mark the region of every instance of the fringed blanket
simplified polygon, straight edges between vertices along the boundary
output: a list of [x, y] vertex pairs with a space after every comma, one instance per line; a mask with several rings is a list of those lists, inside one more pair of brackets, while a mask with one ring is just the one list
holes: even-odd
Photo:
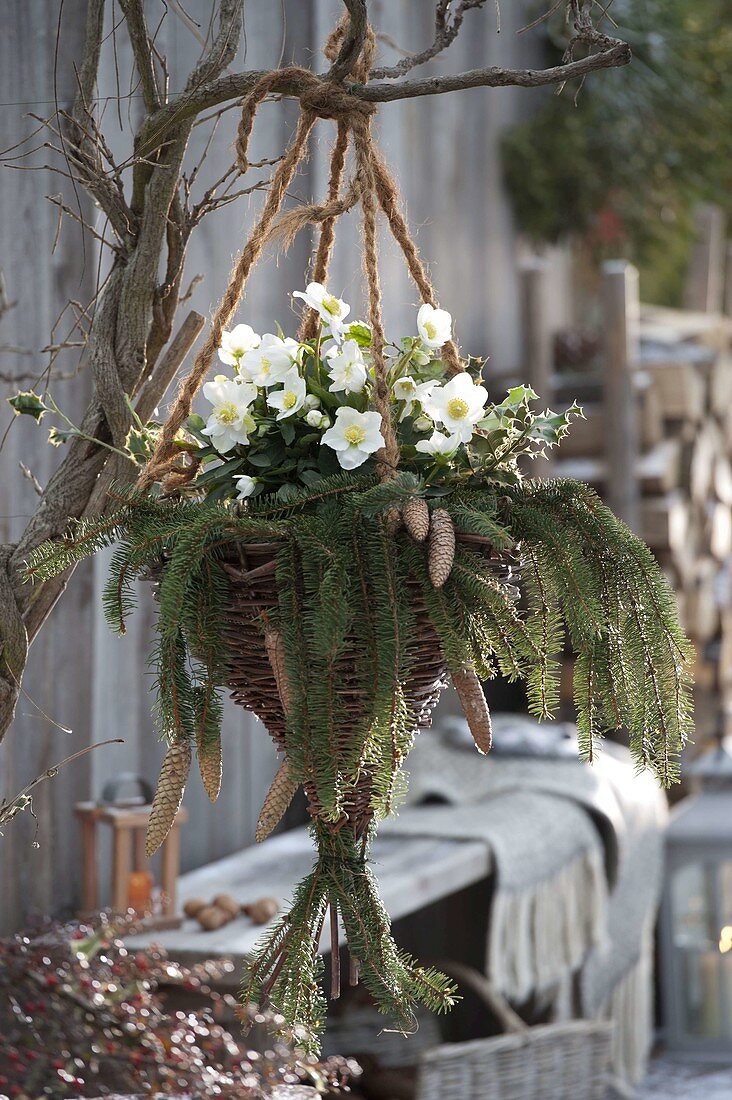
[[490, 849], [494, 860], [493, 893], [487, 942], [487, 971], [496, 987], [511, 999], [519, 1002], [560, 982], [567, 972], [576, 971], [591, 949], [603, 944], [606, 909], [606, 883], [601, 842], [590, 818], [576, 803], [536, 792], [511, 791], [497, 794], [485, 803], [462, 805], [431, 805], [412, 807], [407, 815], [384, 822], [383, 832], [483, 840]]
[[[493, 726], [499, 753], [483, 761], [472, 751], [446, 742], [437, 732], [422, 734], [409, 757], [410, 812], [382, 824], [381, 831], [483, 839], [490, 848], [495, 865], [486, 956], [487, 973], [503, 993], [518, 1003], [533, 993], [564, 983], [578, 970], [582, 1014], [588, 1018], [603, 1017], [615, 1020], [615, 1070], [626, 1081], [636, 1081], [643, 1072], [651, 1039], [650, 941], [660, 885], [666, 800], [651, 776], [635, 774], [627, 752], [607, 742], [593, 767], [579, 763], [564, 726], [539, 726], [531, 720], [515, 715], [496, 715]], [[500, 746], [508, 743], [522, 756], [501, 755]], [[534, 755], [531, 745], [541, 739], [542, 755]], [[553, 758], [545, 750], [554, 738], [556, 754]]]

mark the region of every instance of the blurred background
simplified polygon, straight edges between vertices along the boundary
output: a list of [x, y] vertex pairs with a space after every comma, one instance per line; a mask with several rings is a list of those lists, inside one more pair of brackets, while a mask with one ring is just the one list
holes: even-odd
[[[594, 1097], [611, 1082], [618, 1095], [723, 1097], [732, 1091], [732, 916], [732, 758], [725, 749], [732, 682], [732, 246], [726, 234], [732, 179], [732, 5], [726, 0], [615, 0], [607, 11], [635, 55], [631, 66], [592, 75], [579, 87], [478, 89], [384, 105], [379, 114], [378, 137], [400, 184], [410, 224], [465, 352], [488, 358], [485, 377], [494, 400], [515, 382], [531, 383], [545, 405], [563, 409], [577, 397], [585, 411], [559, 452], [530, 471], [534, 476], [572, 476], [591, 482], [652, 548], [677, 595], [681, 618], [696, 648], [696, 734], [683, 762], [683, 783], [667, 796], [632, 771], [619, 736], [592, 770], [574, 760], [571, 656], [565, 655], [560, 723], [545, 729], [527, 719], [517, 686], [492, 681], [486, 695], [496, 714], [496, 758], [479, 778], [449, 697], [414, 754], [410, 803], [384, 842], [386, 894], [406, 946], [485, 976], [528, 1025], [566, 1030], [546, 1036], [588, 1087], [535, 1095]], [[80, 567], [33, 648], [17, 717], [0, 750], [0, 795], [11, 794], [62, 757], [101, 739], [119, 737], [125, 742], [90, 753], [36, 790], [32, 814], [21, 814], [0, 837], [0, 927], [7, 936], [45, 916], [67, 918], [79, 910], [92, 873], [75, 806], [117, 798], [108, 782], [126, 772], [154, 786], [162, 755], [151, 716], [147, 660], [155, 611], [146, 592], [123, 640], [108, 633], [99, 602], [107, 565], [102, 556]], [[0, 144], [6, 152], [0, 178], [0, 387], [5, 397], [42, 382], [75, 420], [93, 388], [72, 322], [86, 310], [107, 263], [96, 237], [58, 215], [58, 195], [105, 232], [89, 200], [64, 176], [43, 169], [52, 159], [34, 119], [73, 99], [86, 19], [86, 0], [9, 0], [0, 41]], [[271, 893], [308, 860], [306, 848], [274, 849], [269, 865], [247, 855], [264, 794], [278, 764], [262, 724], [232, 707], [226, 714], [223, 793], [212, 807], [196, 778], [188, 787], [178, 853], [169, 856], [181, 903], [205, 887]], [[365, 1096], [489, 1096], [496, 1050], [450, 1045], [515, 1037], [514, 1023], [464, 972], [466, 1001], [445, 1026], [426, 1020], [409, 1043], [381, 1033], [358, 997], [339, 1006], [328, 1040], [335, 1053], [357, 1055], [366, 1071], [354, 1088]], [[424, 75], [495, 65], [537, 68], [559, 63], [567, 39], [562, 6], [515, 0], [502, 6], [499, 34], [492, 8], [467, 13], [463, 32]], [[235, 71], [294, 62], [320, 68], [319, 49], [342, 9], [334, 0], [250, 1]], [[0, 543], [17, 539], [60, 456], [42, 429], [6, 408], [1, 414]], [[183, 283], [189, 308], [209, 317], [262, 202], [257, 189], [206, 217], [191, 238]], [[110, 0], [98, 91], [100, 114], [113, 157], [124, 161], [142, 109], [127, 36], [111, 33], [120, 12]], [[266, 256], [236, 318], [266, 332], [277, 319], [289, 335], [296, 329], [289, 292], [304, 286], [313, 240], [304, 232], [286, 254]], [[213, 5], [148, 0], [148, 16], [173, 89], [182, 86], [200, 51]], [[416, 0], [371, 0], [384, 64], [432, 40], [434, 7]], [[207, 150], [194, 184], [201, 192], [231, 164], [236, 111], [194, 128], [187, 161], [188, 174]], [[415, 299], [398, 258], [385, 239], [381, 262], [387, 332], [411, 332]], [[361, 313], [360, 256], [354, 224], [339, 232], [330, 288]], [[279, 156], [293, 126], [293, 104], [269, 101], [258, 117], [251, 154], [255, 162]], [[189, 957], [238, 952], [224, 929], [211, 941], [188, 923], [156, 938]], [[307, 165], [293, 187], [293, 203], [325, 192], [330, 129], [322, 122]], [[113, 903], [111, 830], [99, 828], [98, 903]], [[468, 806], [476, 822], [467, 833], [450, 815]], [[304, 812], [295, 806], [286, 824], [301, 827]], [[653, 1044], [663, 1053], [647, 1068]]]

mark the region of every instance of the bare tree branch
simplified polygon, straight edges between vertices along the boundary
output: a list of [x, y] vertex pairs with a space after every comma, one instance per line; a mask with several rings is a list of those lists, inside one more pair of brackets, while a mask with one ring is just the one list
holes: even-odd
[[[583, 58], [544, 69], [508, 69], [496, 66], [465, 71], [457, 74], [393, 83], [346, 84], [348, 91], [356, 97], [372, 103], [383, 103], [480, 87], [537, 87], [564, 83], [604, 69], [624, 66], [631, 61], [631, 51], [628, 44], [620, 40], [607, 38], [602, 49]], [[263, 71], [249, 71], [243, 73], [227, 74], [207, 84], [185, 92], [175, 101], [163, 107], [148, 120], [138, 148], [138, 155], [149, 156], [166, 141], [171, 128], [183, 119], [231, 100], [244, 97], [267, 73]], [[296, 95], [298, 90], [284, 75], [283, 80], [272, 88], [273, 94]]]
[[395, 84], [376, 83], [351, 88], [352, 93], [369, 102], [382, 103], [404, 99], [445, 93], [479, 87], [497, 87], [516, 86], [529, 88], [565, 83], [588, 75], [599, 70], [624, 66], [631, 61], [631, 50], [627, 43], [618, 41], [615, 45], [584, 58], [544, 69], [503, 69], [499, 67], [469, 70], [459, 74], [407, 81]]
[[371, 80], [397, 79], [405, 75], [414, 68], [426, 63], [449, 47], [459, 34], [466, 11], [482, 7], [486, 0], [461, 0], [451, 17], [451, 0], [439, 0], [436, 6], [435, 17], [435, 35], [433, 43], [425, 49], [418, 53], [405, 55], [395, 66], [372, 69], [370, 76]]
[[363, 45], [368, 27], [368, 18], [366, 0], [343, 0], [350, 17], [348, 28], [338, 55], [327, 75], [327, 79], [333, 82], [338, 82], [347, 78], [359, 56]]
[[145, 106], [148, 111], [155, 111], [161, 104], [162, 98], [154, 63], [153, 45], [148, 32], [142, 0], [119, 0], [121, 9], [125, 16], [131, 44], [140, 79]]

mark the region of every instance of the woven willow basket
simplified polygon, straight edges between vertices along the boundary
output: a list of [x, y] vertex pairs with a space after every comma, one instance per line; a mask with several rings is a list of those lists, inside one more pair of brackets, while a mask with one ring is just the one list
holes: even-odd
[[[265, 647], [262, 625], [278, 608], [276, 561], [279, 545], [275, 542], [239, 543], [222, 564], [229, 578], [229, 600], [224, 615], [224, 633], [228, 656], [228, 683], [235, 703], [253, 712], [261, 719], [279, 750], [285, 752], [286, 721], [275, 678]], [[405, 698], [416, 730], [429, 726], [432, 712], [447, 681], [447, 670], [440, 644], [426, 609], [419, 582], [408, 581], [417, 628], [408, 656], [411, 673], [405, 688]], [[343, 648], [336, 661], [333, 678], [341, 712], [351, 716], [350, 728], [358, 729], [364, 721], [362, 700], [356, 672], [362, 659], [355, 642]], [[339, 828], [348, 822], [359, 836], [371, 819], [371, 778], [364, 772], [345, 811], [345, 818], [338, 823]], [[503, 584], [511, 581], [511, 562], [506, 556], [495, 553], [486, 539], [471, 535], [458, 535], [458, 539], [483, 552]], [[320, 808], [314, 789], [306, 784], [310, 813], [315, 818], [320, 817]]]
[[610, 1072], [612, 1024], [583, 1020], [528, 1027], [483, 975], [459, 964], [440, 961], [441, 968], [473, 991], [500, 1022], [507, 1034], [496, 1037], [440, 1046], [420, 1055], [416, 1100], [549, 1100], [604, 1100], [607, 1094]]

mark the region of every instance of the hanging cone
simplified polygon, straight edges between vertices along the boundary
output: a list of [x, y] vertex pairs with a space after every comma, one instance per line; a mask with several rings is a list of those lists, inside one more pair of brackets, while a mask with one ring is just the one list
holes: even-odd
[[216, 737], [215, 741], [206, 743], [205, 744], [200, 736], [197, 739], [197, 753], [199, 770], [206, 794], [212, 803], [216, 801], [220, 792], [222, 777], [222, 751], [220, 735]]
[[402, 510], [402, 517], [407, 531], [414, 540], [420, 543], [427, 539], [430, 527], [430, 515], [427, 503], [422, 497], [412, 497], [404, 506]]
[[157, 851], [168, 835], [181, 804], [190, 768], [192, 755], [190, 742], [186, 740], [175, 742], [169, 747], [163, 761], [146, 833], [146, 854], [150, 857]]
[[432, 512], [429, 533], [428, 564], [429, 575], [434, 587], [439, 588], [443, 586], [448, 578], [453, 566], [455, 551], [455, 532], [451, 517], [445, 509], [437, 509]]
[[261, 842], [268, 837], [279, 823], [290, 804], [300, 784], [292, 778], [288, 761], [284, 760], [280, 766], [269, 789], [262, 806], [256, 828], [255, 837], [256, 842]]
[[277, 685], [278, 693], [286, 716], [289, 712], [291, 699], [285, 661], [285, 650], [284, 641], [280, 632], [269, 628], [265, 633], [265, 645], [267, 654]]
[[453, 684], [458, 694], [463, 711], [477, 748], [480, 753], [486, 754], [490, 751], [492, 743], [492, 725], [490, 713], [480, 681], [474, 669], [469, 666], [451, 674]]

